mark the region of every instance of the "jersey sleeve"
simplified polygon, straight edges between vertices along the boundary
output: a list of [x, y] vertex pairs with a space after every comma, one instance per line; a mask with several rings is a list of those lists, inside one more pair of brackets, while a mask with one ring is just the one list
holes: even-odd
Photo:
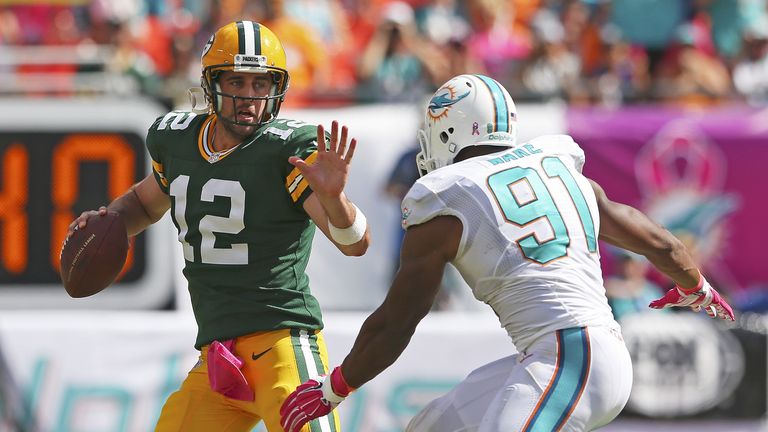
[[402, 227], [406, 229], [411, 226], [422, 224], [436, 217], [446, 215], [459, 216], [458, 212], [448, 206], [440, 192], [442, 188], [437, 185], [431, 183], [429, 178], [421, 178], [410, 189], [404, 198], [401, 205], [402, 215]]
[[540, 148], [545, 149], [548, 154], [553, 154], [559, 156], [563, 156], [572, 161], [576, 169], [581, 173], [585, 162], [585, 154], [579, 145], [575, 142], [571, 136], [567, 135], [545, 135], [532, 140], [531, 143]]
[[163, 163], [164, 155], [163, 141], [158, 130], [159, 123], [163, 120], [162, 116], [156, 119], [147, 132], [146, 141], [146, 146], [151, 159], [153, 176], [162, 190], [167, 194], [169, 193], [169, 183], [165, 176]]
[[[293, 131], [286, 146], [286, 151], [284, 155], [285, 171], [286, 175], [285, 180], [285, 185], [293, 203], [299, 207], [302, 207], [305, 200], [312, 194], [312, 190], [307, 180], [304, 178], [299, 169], [288, 162], [288, 158], [292, 156], [297, 156], [303, 159], [309, 164], [313, 164], [317, 157], [317, 133], [316, 126], [312, 125], [305, 125]], [[326, 141], [330, 136], [326, 131]]]
[[572, 160], [576, 169], [581, 173], [585, 162], [585, 154], [582, 148], [575, 142], [571, 136], [567, 135], [558, 135], [556, 141], [561, 153], [566, 156], [570, 157]]

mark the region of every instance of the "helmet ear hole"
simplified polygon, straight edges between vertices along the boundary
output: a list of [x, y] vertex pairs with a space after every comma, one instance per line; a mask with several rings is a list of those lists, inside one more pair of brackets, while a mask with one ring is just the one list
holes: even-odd
[[448, 138], [449, 138], [448, 134], [444, 131], [440, 133], [440, 139], [442, 142], [444, 144], [448, 142]]

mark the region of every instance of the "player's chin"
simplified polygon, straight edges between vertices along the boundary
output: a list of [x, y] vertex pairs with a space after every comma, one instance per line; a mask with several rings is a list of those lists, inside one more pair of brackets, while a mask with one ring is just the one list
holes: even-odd
[[248, 137], [254, 133], [258, 125], [251, 125], [247, 123], [255, 123], [256, 121], [255, 117], [249, 117], [238, 115], [234, 120], [230, 118], [231, 122], [227, 122], [226, 126], [233, 134], [242, 138]]

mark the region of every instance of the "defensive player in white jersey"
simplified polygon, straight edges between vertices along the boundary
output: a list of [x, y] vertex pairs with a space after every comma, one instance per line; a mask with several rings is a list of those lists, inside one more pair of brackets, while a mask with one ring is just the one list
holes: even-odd
[[427, 172], [409, 191], [402, 204], [405, 234], [399, 271], [383, 304], [366, 320], [347, 358], [328, 376], [307, 381], [287, 398], [281, 409], [282, 424], [287, 432], [297, 431], [305, 422], [328, 413], [355, 388], [370, 380], [394, 362], [407, 345], [419, 321], [428, 313], [439, 287], [444, 266], [450, 262], [459, 270], [477, 299], [491, 306], [519, 352], [476, 369], [452, 391], [431, 403], [409, 423], [408, 431], [460, 432], [469, 431], [584, 431], [599, 428], [614, 419], [626, 404], [632, 386], [632, 367], [629, 355], [604, 293], [597, 238], [648, 257], [649, 261], [678, 285], [650, 307], [688, 306], [723, 319], [733, 319], [731, 308], [703, 278], [682, 242], [634, 208], [608, 200], [601, 187], [581, 174], [586, 155], [568, 135], [547, 135], [520, 144], [516, 142], [516, 107], [505, 89], [496, 80], [480, 75], [460, 75], [447, 82], [434, 94], [426, 111], [425, 128], [419, 134], [422, 150], [417, 159], [419, 168]]

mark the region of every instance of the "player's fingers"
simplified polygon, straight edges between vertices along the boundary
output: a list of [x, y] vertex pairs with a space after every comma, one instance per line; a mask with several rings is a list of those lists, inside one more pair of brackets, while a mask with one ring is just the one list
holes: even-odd
[[295, 412], [292, 410], [285, 414], [281, 414], [281, 425], [285, 431], [290, 431], [289, 427], [294, 418]]
[[350, 142], [348, 151], [347, 152], [345, 158], [346, 163], [348, 166], [351, 162], [354, 155], [357, 143], [356, 139], [354, 137]]
[[289, 425], [288, 432], [299, 432], [305, 423], [307, 423], [308, 419], [305, 413], [299, 411]]
[[734, 321], [735, 319], [732, 309], [726, 304], [722, 304], [724, 305], [717, 305], [716, 308], [718, 312], [718, 316], [723, 319], [727, 320]]
[[289, 163], [297, 168], [303, 173], [306, 168], [308, 167], [308, 165], [304, 160], [299, 157], [295, 156], [291, 156], [288, 160]]
[[291, 393], [285, 400], [281, 406], [281, 407], [279, 411], [280, 415], [284, 418], [288, 412], [292, 409], [293, 401], [295, 400], [294, 395], [294, 393]]
[[338, 145], [337, 153], [343, 158], [347, 145], [347, 140], [348, 130], [347, 126], [342, 126], [341, 130], [341, 134]]
[[101, 206], [98, 210], [98, 214], [101, 216], [105, 216], [107, 213], [107, 207], [103, 206]]
[[87, 224], [87, 219], [91, 216], [92, 212], [90, 211], [86, 211], [81, 214], [76, 221], [77, 223], [77, 228], [83, 229]]
[[317, 128], [317, 142], [318, 152], [323, 152], [327, 151], [325, 143], [326, 143], [326, 140], [324, 128], [322, 125], [318, 125]]
[[338, 123], [335, 119], [333, 122], [332, 120], [332, 125], [330, 141], [330, 146], [329, 151], [334, 152], [336, 152], [337, 148], [338, 132]]

